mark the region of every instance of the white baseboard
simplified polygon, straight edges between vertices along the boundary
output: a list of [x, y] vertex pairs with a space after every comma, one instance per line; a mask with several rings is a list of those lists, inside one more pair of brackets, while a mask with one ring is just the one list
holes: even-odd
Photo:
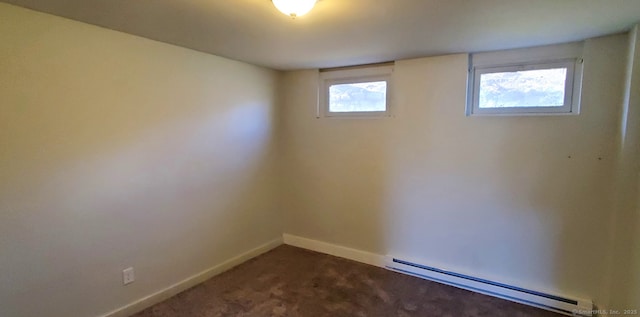
[[283, 236], [283, 240], [285, 244], [294, 246], [347, 259], [379, 267], [385, 267], [385, 257], [381, 255], [328, 243], [316, 240], [301, 237], [285, 233]]
[[99, 317], [127, 317], [140, 311], [163, 301], [183, 291], [201, 283], [242, 263], [257, 256], [267, 252], [283, 244], [282, 238], [277, 238], [273, 240], [234, 257], [226, 261], [194, 275], [154, 293], [103, 315]]
[[[464, 289], [516, 302], [535, 307], [560, 312], [552, 307], [536, 304], [535, 302], [519, 299], [515, 297], [506, 295], [514, 295], [511, 293], [506, 293], [503, 291], [496, 291], [495, 287], [480, 284], [461, 279], [456, 280], [441, 276], [431, 276], [423, 272], [419, 272], [410, 267], [406, 267], [405, 270], [399, 270], [389, 263], [389, 257], [333, 244], [311, 239], [301, 237], [284, 233], [283, 240], [285, 244], [344, 258], [388, 269], [400, 273], [414, 276], [419, 278], [426, 279]], [[590, 316], [589, 312], [592, 308], [592, 303], [588, 300], [580, 300], [581, 305], [571, 308], [578, 308], [582, 309], [582, 315]]]

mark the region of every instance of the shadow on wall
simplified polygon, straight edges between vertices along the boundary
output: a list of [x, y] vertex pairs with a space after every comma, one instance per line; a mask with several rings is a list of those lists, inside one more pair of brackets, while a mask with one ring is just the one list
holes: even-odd
[[[1, 166], [12, 168], [4, 171], [0, 189], [3, 269], [12, 274], [2, 274], [0, 285], [12, 285], [11, 289], [1, 288], [2, 298], [12, 303], [3, 308], [20, 307], [13, 315], [40, 315], [47, 311], [56, 316], [56, 304], [81, 299], [94, 309], [114, 309], [87, 289], [100, 291], [111, 288], [120, 268], [134, 264], [142, 279], [125, 291], [137, 293], [109, 305], [121, 305], [193, 274], [264, 242], [264, 236], [272, 237], [277, 228], [272, 225], [267, 210], [275, 210], [270, 190], [271, 164], [271, 105], [260, 102], [250, 102], [226, 108], [204, 107], [180, 116], [159, 116], [150, 121], [141, 118], [136, 125], [123, 130], [118, 128], [122, 121], [96, 116], [82, 118], [58, 116], [49, 119], [50, 135], [36, 128], [28, 112], [2, 112], [12, 125], [36, 130], [26, 135], [15, 132], [15, 138], [2, 146], [4, 153]], [[25, 296], [28, 292], [30, 298], [50, 298], [38, 305], [29, 305]], [[51, 290], [70, 281], [73, 285], [52, 295]], [[170, 262], [181, 257], [186, 265]], [[161, 271], [162, 278], [148, 278]], [[75, 310], [64, 314], [74, 315], [79, 313]], [[238, 231], [246, 232], [241, 238]]]
[[639, 29], [637, 25], [629, 34], [629, 57], [625, 85], [625, 98], [623, 103], [622, 124], [620, 131], [620, 156], [618, 167], [616, 183], [616, 213], [617, 219], [613, 222], [614, 230], [612, 240], [613, 245], [609, 272], [612, 276], [609, 287], [611, 292], [609, 307], [620, 311], [640, 309], [640, 234], [640, 179], [640, 53], [640, 40], [638, 36]]
[[465, 116], [468, 55], [462, 54], [397, 61], [394, 67], [393, 98], [394, 118], [360, 119], [315, 118], [318, 96], [318, 73], [314, 71], [291, 72], [285, 75], [286, 94], [283, 127], [283, 148], [286, 180], [284, 184], [285, 232], [304, 237], [381, 254], [416, 260], [423, 264], [531, 289], [599, 301], [603, 296], [607, 254], [610, 246], [604, 238], [610, 231], [614, 146], [624, 65], [625, 34], [588, 40], [585, 46], [583, 112], [577, 116]]
[[387, 119], [362, 119], [316, 118], [318, 75], [317, 71], [302, 71], [286, 74], [283, 87], [299, 87], [289, 90], [284, 101], [287, 107], [283, 114], [283, 161], [289, 164], [282, 170], [287, 180], [283, 182], [283, 206], [287, 213], [285, 219], [285, 232], [295, 235], [377, 253], [384, 253], [385, 234], [372, 234], [385, 232], [383, 221], [384, 203], [387, 179], [388, 154], [386, 150], [387, 134]]
[[624, 35], [594, 40], [586, 49], [592, 50], [591, 71], [585, 71], [586, 77], [597, 72], [597, 79], [586, 79], [585, 110], [580, 116], [558, 116], [466, 117], [464, 113], [465, 91], [467, 56], [447, 56], [396, 62], [394, 77], [400, 113], [394, 119], [389, 150], [391, 154], [387, 189], [385, 218], [388, 253], [420, 261], [425, 264], [523, 287], [564, 295], [596, 299], [601, 296], [608, 244], [600, 237], [607, 234], [610, 215], [613, 150], [610, 140], [615, 137], [616, 111], [609, 104], [618, 105], [622, 64], [616, 60], [624, 43]]
[[[518, 124], [522, 130], [519, 134], [504, 133], [503, 146], [496, 151], [503, 154], [498, 161], [496, 171], [500, 176], [504, 185], [495, 195], [506, 203], [503, 224], [504, 232], [511, 232], [500, 241], [496, 241], [496, 250], [503, 255], [504, 272], [512, 272], [512, 276], [529, 278], [518, 282], [533, 289], [574, 298], [598, 300], [606, 268], [606, 254], [608, 246], [602, 237], [608, 235], [609, 228], [605, 225], [610, 219], [612, 156], [608, 146], [598, 149], [598, 144], [587, 146], [576, 144], [575, 138], [582, 134], [580, 129], [558, 131], [555, 127], [571, 125], [570, 121], [586, 120], [578, 117], [561, 117], [554, 119], [548, 118], [542, 122], [534, 118], [525, 118]], [[522, 142], [528, 135], [536, 135], [538, 142]], [[521, 253], [523, 262], [511, 261], [513, 255]], [[597, 141], [598, 137], [593, 137], [591, 141]]]

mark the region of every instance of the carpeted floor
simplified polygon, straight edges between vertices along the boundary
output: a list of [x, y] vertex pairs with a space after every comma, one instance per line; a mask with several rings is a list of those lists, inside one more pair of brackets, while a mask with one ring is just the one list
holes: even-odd
[[211, 279], [166, 301], [138, 313], [134, 317], [197, 317], [232, 316], [254, 317], [271, 316], [305, 317], [400, 316], [434, 316], [467, 317], [484, 316], [490, 317], [563, 316], [554, 313], [393, 272], [384, 269], [284, 245]]

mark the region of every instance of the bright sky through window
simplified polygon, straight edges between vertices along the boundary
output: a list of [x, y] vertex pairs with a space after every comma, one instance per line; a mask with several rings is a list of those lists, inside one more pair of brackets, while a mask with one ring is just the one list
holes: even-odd
[[387, 81], [377, 81], [375, 82], [337, 84], [331, 85], [329, 89], [329, 112], [382, 112], [387, 110], [386, 103]]
[[479, 108], [529, 107], [563, 107], [565, 98], [565, 83], [567, 75], [567, 68], [555, 68], [551, 69], [544, 69], [520, 71], [507, 72], [485, 73], [481, 75], [479, 94]]

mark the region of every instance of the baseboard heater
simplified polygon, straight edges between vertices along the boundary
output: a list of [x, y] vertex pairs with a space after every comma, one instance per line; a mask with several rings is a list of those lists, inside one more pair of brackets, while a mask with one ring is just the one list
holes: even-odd
[[568, 298], [523, 288], [493, 281], [445, 270], [392, 257], [387, 257], [385, 265], [387, 269], [449, 285], [524, 304], [573, 316], [592, 316], [593, 304], [590, 300]]

